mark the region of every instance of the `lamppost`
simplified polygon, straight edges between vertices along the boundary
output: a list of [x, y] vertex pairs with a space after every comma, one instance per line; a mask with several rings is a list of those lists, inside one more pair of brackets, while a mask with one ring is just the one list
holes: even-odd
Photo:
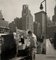
[[45, 38], [44, 36], [45, 42], [45, 48], [44, 46], [45, 50], [44, 48], [44, 54], [46, 54], [46, 44], [47, 32], [47, 11], [46, 0], [42, 1], [40, 5], [40, 9], [43, 10], [43, 6], [42, 3], [45, 2], [45, 28], [46, 26], [45, 31]]
[[42, 3], [45, 2], [45, 14], [46, 26], [46, 39], [47, 37], [47, 11], [46, 0], [43, 0], [40, 5], [40, 9], [43, 10], [43, 6]]
[[47, 0], [45, 0], [41, 2], [40, 7], [41, 11], [43, 8], [43, 7], [42, 3], [45, 2], [45, 12], [47, 12], [46, 1]]

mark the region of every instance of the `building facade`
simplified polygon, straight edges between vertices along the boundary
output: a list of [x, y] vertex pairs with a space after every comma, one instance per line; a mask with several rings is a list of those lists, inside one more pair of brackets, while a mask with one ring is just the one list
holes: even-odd
[[[47, 24], [46, 19], [47, 17], [45, 12], [44, 11], [40, 11], [42, 12], [35, 13], [35, 22], [37, 22], [37, 26], [36, 24], [37, 28], [37, 32], [34, 33], [38, 36], [42, 36], [41, 35], [45, 37], [46, 37], [46, 26], [47, 28], [46, 24], [47, 26], [46, 22]], [[35, 30], [35, 29], [34, 28], [34, 30]]]
[[53, 23], [56, 25], [56, 5], [54, 9], [54, 14], [52, 18]]
[[22, 29], [25, 30], [29, 30], [33, 31], [33, 16], [32, 16], [30, 11], [28, 7], [28, 5], [23, 5], [22, 14]]

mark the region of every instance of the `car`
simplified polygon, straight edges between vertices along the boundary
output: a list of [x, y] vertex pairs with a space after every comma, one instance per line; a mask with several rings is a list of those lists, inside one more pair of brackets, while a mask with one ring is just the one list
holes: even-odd
[[1, 53], [0, 51], [1, 59], [2, 60], [7, 60], [14, 57], [16, 54], [16, 44], [13, 34], [9, 34], [11, 33], [7, 34], [1, 34], [0, 39], [0, 49]]

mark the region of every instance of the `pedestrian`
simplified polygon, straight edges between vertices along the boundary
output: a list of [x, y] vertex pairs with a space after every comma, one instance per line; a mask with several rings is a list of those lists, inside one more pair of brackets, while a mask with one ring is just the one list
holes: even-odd
[[43, 47], [44, 36], [41, 36], [41, 41], [40, 39], [41, 45], [41, 53], [44, 53], [44, 45]]
[[22, 34], [21, 39], [22, 44], [24, 44], [24, 38]]
[[30, 59], [33, 60], [35, 59], [35, 55], [37, 47], [37, 41], [36, 36], [31, 32], [33, 31], [28, 31], [28, 35], [30, 42]]
[[37, 44], [38, 42], [37, 47], [37, 52], [38, 54], [42, 54], [43, 50], [43, 46], [44, 36], [40, 35], [42, 36], [37, 36]]
[[41, 39], [38, 35], [37, 37], [37, 54], [40, 54], [41, 52], [41, 41], [40, 43]]

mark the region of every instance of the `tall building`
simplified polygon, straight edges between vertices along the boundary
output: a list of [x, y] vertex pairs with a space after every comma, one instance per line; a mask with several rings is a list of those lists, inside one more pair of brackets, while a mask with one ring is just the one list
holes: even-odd
[[[46, 27], [47, 23], [46, 25], [46, 19], [47, 17], [45, 12], [44, 11], [40, 11], [42, 12], [35, 13], [35, 22], [37, 22], [37, 26], [36, 24], [37, 28], [37, 32], [34, 33], [39, 36], [44, 35], [42, 36], [46, 37], [46, 29], [47, 25]], [[34, 30], [35, 30], [35, 29], [34, 28]]]
[[15, 30], [15, 26], [16, 27], [21, 30], [29, 30], [33, 31], [33, 16], [32, 16], [30, 11], [28, 7], [28, 5], [23, 5], [22, 13], [22, 17], [20, 18], [16, 17], [13, 22], [12, 21], [9, 25], [12, 32], [16, 31]]
[[56, 5], [54, 9], [54, 14], [52, 18], [53, 23], [56, 25]]
[[29, 30], [33, 31], [33, 16], [32, 16], [30, 11], [28, 7], [28, 5], [23, 5], [22, 14], [22, 29], [25, 30]]
[[[34, 21], [34, 33], [36, 36], [40, 35], [41, 32], [39, 31], [41, 30], [39, 25], [37, 24], [40, 24], [36, 21]], [[37, 33], [38, 33], [38, 34], [37, 35]]]
[[10, 32], [9, 31], [9, 26], [8, 22], [4, 20], [1, 10], [0, 13], [0, 33]]

